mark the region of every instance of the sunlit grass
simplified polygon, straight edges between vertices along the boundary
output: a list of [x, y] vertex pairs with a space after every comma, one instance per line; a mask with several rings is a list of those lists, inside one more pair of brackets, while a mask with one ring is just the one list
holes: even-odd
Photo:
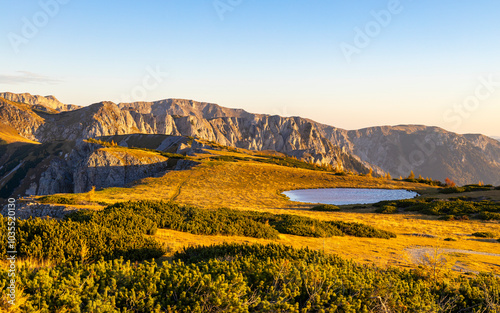
[[[160, 229], [155, 237], [169, 247], [170, 255], [186, 246], [199, 245], [207, 245], [225, 242], [246, 243], [267, 243], [272, 242], [281, 243], [297, 247], [307, 247], [342, 256], [360, 263], [369, 264], [373, 263], [380, 266], [396, 266], [408, 268], [414, 268], [418, 265], [409, 253], [409, 248], [424, 247], [444, 249], [457, 249], [500, 254], [500, 243], [477, 240], [469, 235], [480, 229], [495, 232], [500, 236], [500, 224], [493, 222], [486, 223], [479, 221], [447, 222], [426, 218], [416, 215], [383, 215], [371, 213], [336, 212], [317, 212], [297, 211], [293, 210], [286, 213], [310, 216], [324, 220], [342, 220], [348, 222], [358, 222], [394, 232], [399, 236], [393, 239], [363, 238], [348, 236], [324, 238], [313, 238], [281, 234], [279, 239], [275, 240], [260, 239], [237, 236], [209, 236], [197, 235], [165, 229]], [[451, 265], [458, 265], [469, 271], [485, 271], [500, 274], [500, 257], [457, 253], [445, 253], [446, 257]], [[455, 237], [457, 241], [444, 241], [451, 236]], [[428, 238], [414, 234], [435, 236], [435, 238]], [[271, 210], [275, 213], [282, 213], [282, 210]]]
[[[81, 203], [80, 207], [90, 206], [94, 209], [117, 202], [147, 200], [172, 200], [181, 204], [193, 205], [202, 208], [213, 208], [226, 207], [236, 209], [253, 210], [281, 214], [285, 208], [288, 213], [302, 215], [323, 220], [341, 220], [347, 222], [358, 222], [397, 233], [398, 237], [390, 240], [383, 239], [350, 237], [312, 238], [288, 235], [281, 235], [277, 242], [291, 245], [295, 247], [307, 247], [341, 255], [361, 263], [374, 263], [381, 266], [395, 266], [415, 268], [416, 264], [408, 254], [408, 249], [415, 247], [437, 247], [445, 249], [456, 249], [495, 253], [500, 252], [500, 243], [481, 240], [470, 235], [475, 232], [489, 231], [500, 237], [500, 226], [499, 222], [469, 221], [440, 221], [435, 217], [416, 214], [375, 214], [371, 208], [361, 209], [352, 209], [343, 207], [341, 212], [326, 212], [308, 211], [314, 205], [289, 201], [281, 192], [287, 190], [307, 188], [331, 188], [335, 187], [409, 189], [431, 196], [447, 197], [454, 196], [437, 194], [437, 188], [426, 185], [358, 175], [337, 175], [332, 172], [302, 169], [257, 162], [251, 159], [260, 156], [232, 151], [214, 151], [210, 150], [193, 158], [201, 163], [197, 167], [182, 171], [171, 171], [159, 178], [146, 178], [129, 188], [108, 188], [96, 191], [90, 198], [89, 193], [60, 195]], [[169, 255], [185, 246], [230, 242], [251, 243], [256, 242], [265, 243], [273, 241], [268, 240], [235, 236], [212, 236], [196, 235], [170, 230], [160, 229], [155, 237], [169, 247]], [[500, 274], [500, 258], [467, 254], [453, 254], [448, 256], [450, 262], [472, 271], [491, 271]], [[228, 162], [208, 160], [213, 155], [247, 157], [245, 161]], [[491, 191], [491, 196], [499, 196], [500, 191]], [[457, 241], [444, 241], [451, 236]], [[414, 236], [417, 234], [435, 237]], [[120, 152], [127, 149], [118, 148]]]

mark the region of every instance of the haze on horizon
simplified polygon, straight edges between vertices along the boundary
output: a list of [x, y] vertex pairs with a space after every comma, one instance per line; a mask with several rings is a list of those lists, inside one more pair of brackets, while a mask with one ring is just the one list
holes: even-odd
[[181, 98], [215, 103], [227, 107], [244, 109], [250, 112], [304, 117], [345, 129], [355, 129], [373, 126], [407, 124], [421, 124], [440, 127], [459, 133], [481, 133], [492, 136], [500, 136], [500, 37], [499, 2], [491, 0], [473, 2], [392, 0], [349, 3], [342, 1], [317, 1], [313, 4], [296, 0], [265, 3], [250, 0], [166, 1], [159, 2], [42, 0], [17, 2], [0, 1], [0, 9], [6, 13], [1, 31], [0, 91], [46, 95], [53, 95], [64, 103], [84, 105], [106, 100], [117, 102], [150, 101], [168, 98]]

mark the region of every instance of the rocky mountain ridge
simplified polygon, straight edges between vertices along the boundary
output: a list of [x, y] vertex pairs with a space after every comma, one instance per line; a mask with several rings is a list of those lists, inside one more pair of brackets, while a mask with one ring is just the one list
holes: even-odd
[[69, 104], [65, 104], [61, 102], [52, 95], [47, 96], [33, 95], [27, 93], [23, 93], [19, 94], [7, 92], [0, 92], [0, 97], [10, 101], [28, 104], [37, 108], [44, 111], [51, 112], [61, 112], [75, 110], [81, 108], [81, 106]]
[[0, 99], [0, 121], [18, 130], [23, 137], [42, 142], [50, 142], [56, 140], [77, 140], [85, 138], [136, 133], [192, 136], [217, 142], [223, 145], [255, 150], [274, 150], [320, 164], [330, 164], [335, 167], [354, 171], [354, 162], [361, 172], [367, 169], [359, 168], [359, 162], [381, 174], [388, 172], [393, 176], [407, 176], [412, 169], [417, 175], [443, 180], [448, 176], [459, 184], [474, 183], [481, 181], [485, 183], [500, 184], [500, 142], [482, 135], [462, 135], [446, 131], [440, 128], [418, 125], [406, 125], [373, 127], [357, 130], [345, 130], [299, 117], [283, 117], [275, 115], [253, 114], [240, 109], [230, 109], [209, 103], [178, 99], [169, 99], [152, 102], [121, 103], [101, 102], [79, 109], [55, 114], [18, 108], [14, 103]]

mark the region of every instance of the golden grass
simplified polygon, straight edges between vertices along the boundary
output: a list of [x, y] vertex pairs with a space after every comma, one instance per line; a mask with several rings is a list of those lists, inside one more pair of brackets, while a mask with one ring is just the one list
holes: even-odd
[[[227, 162], [206, 160], [207, 156], [219, 155], [248, 157], [250, 155], [237, 152], [209, 150], [211, 154], [205, 153], [195, 157], [201, 164], [189, 170], [181, 171], [171, 171], [160, 178], [147, 178], [130, 188], [108, 188], [95, 192], [94, 201], [108, 204], [131, 200], [173, 200], [181, 204], [193, 205], [204, 208], [227, 207], [237, 209], [264, 211], [277, 214], [286, 213], [302, 215], [324, 220], [341, 220], [349, 222], [359, 222], [396, 233], [398, 237], [394, 239], [361, 238], [353, 237], [312, 238], [287, 235], [281, 235], [277, 242], [294, 246], [323, 250], [327, 253], [334, 253], [361, 263], [374, 263], [381, 266], [391, 265], [403, 267], [416, 267], [415, 263], [408, 255], [407, 251], [413, 247], [435, 247], [476, 251], [492, 253], [499, 253], [500, 243], [482, 241], [478, 238], [474, 238], [469, 235], [479, 231], [491, 231], [500, 237], [500, 227], [498, 222], [467, 221], [440, 221], [434, 217], [411, 214], [401, 214], [387, 215], [373, 213], [373, 209], [360, 209], [356, 210], [344, 208], [342, 212], [313, 212], [307, 210], [312, 204], [291, 202], [280, 193], [285, 190], [308, 188], [329, 188], [338, 187], [410, 189], [428, 195], [436, 196], [437, 188], [426, 185], [353, 175], [339, 176], [333, 173], [294, 168], [250, 161]], [[155, 238], [165, 243], [174, 251], [190, 245], [204, 245], [225, 242], [251, 243], [255, 242], [268, 243], [272, 240], [259, 239], [235, 236], [210, 236], [196, 235], [170, 230], [160, 229]], [[500, 257], [494, 257], [455, 253], [448, 256], [451, 262], [472, 271], [490, 271], [500, 274]], [[87, 199], [87, 194], [74, 194], [65, 196], [78, 201]], [[411, 235], [422, 234], [435, 236], [435, 239]], [[443, 241], [449, 237], [457, 239], [457, 241]], [[457, 195], [441, 195], [446, 198]], [[497, 195], [499, 191], [491, 191]]]
[[[111, 203], [132, 200], [174, 200], [179, 203], [193, 205], [206, 208], [227, 207], [239, 209], [305, 208], [311, 208], [311, 204], [291, 203], [281, 192], [287, 190], [307, 188], [327, 188], [339, 187], [409, 189], [425, 192], [433, 188], [426, 185], [353, 175], [339, 176], [331, 172], [316, 171], [275, 165], [250, 161], [227, 162], [219, 161], [205, 161], [203, 156], [197, 159], [203, 163], [190, 170], [182, 171], [172, 171], [160, 178], [147, 178], [131, 188], [108, 188], [95, 193], [96, 201]], [[80, 197], [84, 198], [85, 194], [70, 196], [76, 199]]]
[[127, 156], [130, 156], [136, 158], [142, 161], [150, 160], [158, 163], [158, 158], [160, 161], [166, 161], [167, 158], [156, 152], [149, 151], [137, 149], [130, 149], [118, 146], [114, 147], [109, 147], [98, 149], [100, 150], [108, 152], [114, 155], [123, 161]]
[[[297, 211], [286, 212], [328, 220], [339, 220], [363, 223], [394, 232], [399, 236], [393, 239], [365, 238], [360, 238], [348, 236], [341, 237], [319, 238], [305, 237], [281, 234], [279, 240], [272, 240], [252, 238], [237, 236], [211, 236], [197, 235], [165, 229], [159, 229], [155, 237], [161, 242], [165, 243], [170, 249], [168, 256], [186, 246], [218, 244], [223, 242], [240, 243], [260, 243], [264, 244], [272, 242], [286, 244], [295, 247], [307, 247], [333, 254], [364, 264], [375, 264], [379, 266], [395, 266], [407, 268], [414, 268], [418, 265], [409, 253], [410, 249], [420, 247], [447, 249], [457, 249], [500, 254], [500, 243], [483, 241], [469, 235], [479, 230], [495, 232], [500, 238], [500, 223], [485, 223], [477, 221], [453, 222], [445, 222], [408, 214], [402, 215], [385, 215], [370, 213], [337, 212], [333, 213]], [[500, 257], [458, 253], [445, 253], [446, 257], [451, 265], [457, 265], [469, 271], [485, 271], [500, 274]], [[411, 234], [424, 234], [436, 236], [436, 238], [419, 237]], [[454, 237], [458, 241], [444, 241], [448, 237]], [[283, 210], [272, 210], [276, 212], [283, 213]]]
[[25, 138], [19, 135], [19, 133], [13, 128], [9, 126], [2, 123], [0, 123], [0, 144], [9, 144], [18, 142], [35, 144], [39, 144], [40, 143]]

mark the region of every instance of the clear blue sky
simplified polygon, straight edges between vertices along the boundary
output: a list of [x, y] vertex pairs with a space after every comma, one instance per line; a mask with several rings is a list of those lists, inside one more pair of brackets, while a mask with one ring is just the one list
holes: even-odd
[[[298, 115], [343, 128], [352, 129], [378, 125], [417, 124], [435, 125], [460, 133], [481, 133], [500, 136], [500, 4], [499, 0], [455, 1], [406, 0], [306, 1], [209, 0], [205, 1], [125, 1], [61, 0], [23, 1], [0, 0], [0, 9], [3, 13], [0, 31], [0, 91], [25, 92], [44, 95], [53, 94], [63, 102], [85, 105], [100, 101], [153, 100], [168, 98], [184, 98], [217, 103], [223, 106], [244, 109], [251, 112], [285, 115]], [[349, 63], [344, 53], [345, 47], [353, 48]], [[154, 80], [149, 72], [155, 70], [165, 73]], [[390, 12], [378, 20], [371, 12]], [[360, 36], [368, 36], [369, 43], [363, 42]], [[356, 34], [358, 28], [364, 35]]]

